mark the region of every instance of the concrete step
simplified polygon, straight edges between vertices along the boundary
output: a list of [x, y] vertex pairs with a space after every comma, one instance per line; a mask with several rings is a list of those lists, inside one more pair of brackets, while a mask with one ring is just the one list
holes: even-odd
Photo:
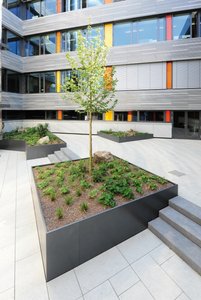
[[177, 230], [160, 218], [158, 218], [148, 223], [150, 224], [149, 225], [149, 229], [158, 237], [165, 243], [179, 256], [197, 272], [201, 275], [201, 248], [186, 237], [181, 233], [177, 231]]
[[170, 206], [190, 219], [200, 225], [201, 225], [201, 207], [179, 196], [172, 198], [169, 202], [169, 206]]
[[48, 160], [49, 159], [51, 163], [56, 163], [61, 161], [56, 157], [57, 156], [53, 154], [49, 154], [48, 156]]
[[160, 218], [162, 219], [170, 225], [180, 232], [185, 236], [195, 243], [200, 247], [201, 247], [201, 226], [196, 223], [182, 214], [170, 207], [165, 207], [167, 208], [162, 209], [159, 213]]
[[54, 153], [55, 155], [59, 160], [61, 162], [69, 161], [69, 158], [63, 153], [65, 152], [59, 151], [55, 151]]
[[70, 160], [76, 160], [81, 158], [75, 153], [73, 151], [66, 147], [67, 148], [61, 148], [61, 152], [63, 152], [69, 159]]

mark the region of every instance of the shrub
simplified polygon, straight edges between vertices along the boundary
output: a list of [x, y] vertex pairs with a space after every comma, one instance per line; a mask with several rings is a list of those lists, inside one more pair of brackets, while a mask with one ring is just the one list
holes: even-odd
[[79, 189], [77, 190], [76, 191], [76, 196], [79, 197], [83, 194], [82, 193]]
[[61, 194], [69, 194], [70, 192], [68, 187], [64, 186], [62, 186], [60, 190]]
[[89, 208], [87, 203], [86, 202], [82, 202], [80, 205], [80, 209], [83, 213], [84, 212], [88, 211]]
[[55, 213], [58, 219], [62, 219], [64, 215], [63, 210], [63, 209], [59, 207], [59, 208], [56, 209]]
[[85, 180], [81, 180], [80, 182], [80, 186], [83, 188], [88, 189], [91, 187], [91, 184]]
[[93, 199], [94, 198], [98, 195], [98, 189], [95, 189], [89, 192], [89, 197]]
[[48, 188], [43, 191], [43, 194], [49, 196], [52, 202], [53, 201], [56, 199], [56, 192], [54, 188], [52, 187], [50, 187]]
[[67, 196], [65, 199], [65, 200], [66, 205], [70, 205], [69, 206], [73, 204], [73, 200], [72, 196]]
[[149, 186], [150, 189], [153, 190], [157, 190], [158, 187], [157, 184], [153, 183], [150, 183]]
[[42, 125], [44, 124], [39, 124], [36, 128], [36, 130], [40, 138], [41, 138], [47, 135], [48, 131], [48, 124], [46, 123], [47, 124]]
[[106, 206], [113, 207], [117, 206], [116, 205], [116, 203], [114, 199], [114, 195], [111, 193], [103, 192], [105, 193], [101, 193], [103, 194], [99, 197], [98, 202]]
[[47, 179], [45, 180], [44, 180], [37, 184], [37, 187], [42, 190], [47, 187], [48, 187], [50, 181], [51, 180]]
[[134, 199], [134, 194], [131, 188], [127, 187], [129, 188], [124, 188], [126, 189], [122, 190], [121, 195], [125, 198], [130, 199]]

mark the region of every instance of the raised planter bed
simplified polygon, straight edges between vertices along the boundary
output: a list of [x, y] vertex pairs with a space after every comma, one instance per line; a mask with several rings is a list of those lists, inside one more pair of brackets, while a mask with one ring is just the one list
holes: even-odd
[[49, 155], [49, 154], [53, 154], [54, 152], [59, 150], [67, 146], [65, 142], [61, 140], [61, 143], [55, 144], [38, 145], [34, 146], [30, 146], [26, 144], [26, 142], [18, 140], [7, 140], [5, 139], [0, 141], [0, 149], [10, 150], [19, 151], [25, 151], [26, 153], [26, 158], [27, 160], [45, 157]]
[[97, 135], [103, 138], [105, 138], [112, 141], [120, 143], [127, 142], [142, 140], [147, 139], [153, 138], [153, 134], [144, 133], [144, 134], [133, 136], [129, 136], [121, 137], [115, 136], [111, 134], [107, 134], [102, 132], [98, 132]]
[[169, 199], [178, 195], [178, 186], [172, 183], [169, 186], [138, 199], [129, 201], [124, 204], [105, 210], [100, 213], [58, 228], [52, 230], [48, 230], [43, 213], [39, 191], [35, 184], [34, 169], [32, 169], [33, 173], [33, 178], [32, 187], [33, 191], [35, 212], [43, 261], [44, 268], [47, 281], [51, 280], [109, 249], [140, 232], [146, 229], [149, 222], [158, 216], [160, 210], [168, 205]]

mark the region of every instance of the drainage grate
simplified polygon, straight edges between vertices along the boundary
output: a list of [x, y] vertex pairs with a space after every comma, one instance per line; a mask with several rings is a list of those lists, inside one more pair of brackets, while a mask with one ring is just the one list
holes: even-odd
[[174, 175], [178, 177], [180, 177], [186, 175], [185, 173], [180, 172], [176, 170], [172, 170], [174, 171], [170, 171], [169, 173]]

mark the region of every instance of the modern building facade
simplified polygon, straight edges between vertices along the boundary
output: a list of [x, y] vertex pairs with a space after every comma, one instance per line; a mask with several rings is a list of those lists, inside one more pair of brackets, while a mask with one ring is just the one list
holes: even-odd
[[201, 2], [186, 0], [125, 0], [121, 1], [103, 0], [40, 0], [35, 1], [5, 0], [2, 9], [2, 48], [1, 52], [2, 76], [2, 90], [3, 120], [22, 119], [35, 119], [76, 120], [84, 117], [76, 112], [77, 106], [69, 100], [64, 100], [61, 96], [61, 86], [66, 76], [70, 76], [70, 68], [65, 57], [66, 51], [71, 51], [76, 56], [77, 36], [78, 29], [87, 35], [86, 28], [89, 21], [94, 29], [99, 28], [106, 44], [111, 47], [108, 59], [108, 68], [115, 65], [118, 82], [116, 95], [119, 101], [114, 111], [96, 117], [107, 121], [142, 122], [151, 122], [172, 123], [173, 128], [172, 137], [201, 138]]

